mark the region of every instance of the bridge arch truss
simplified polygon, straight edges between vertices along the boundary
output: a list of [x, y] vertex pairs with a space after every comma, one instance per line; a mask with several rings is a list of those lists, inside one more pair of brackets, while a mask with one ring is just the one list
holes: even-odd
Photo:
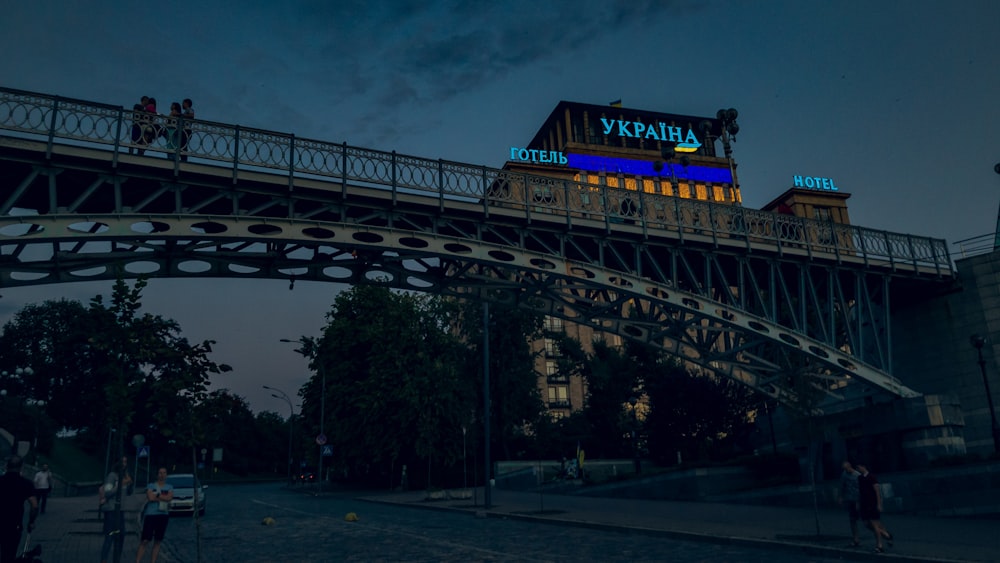
[[255, 277], [359, 283], [383, 283], [402, 288], [510, 303], [660, 346], [686, 360], [742, 382], [789, 404], [801, 401], [793, 376], [843, 402], [863, 387], [899, 397], [916, 394], [892, 376], [890, 317], [893, 305], [932, 291], [945, 291], [954, 277], [943, 241], [775, 215], [752, 210], [413, 157], [204, 122], [192, 122], [191, 161], [183, 161], [178, 152], [152, 146], [146, 156], [129, 154], [128, 115], [120, 108], [0, 90], [0, 287], [144, 275], [168, 277]]

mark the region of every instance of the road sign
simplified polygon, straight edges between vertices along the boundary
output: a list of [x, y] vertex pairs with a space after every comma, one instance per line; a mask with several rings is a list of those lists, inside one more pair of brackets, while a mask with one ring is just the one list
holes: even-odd
[[334, 454], [333, 453], [332, 445], [323, 445], [321, 449], [321, 455], [324, 457], [330, 457]]
[[137, 451], [136, 458], [148, 458], [150, 455], [150, 446], [137, 446]]
[[327, 439], [326, 435], [321, 433], [322, 434], [317, 435], [316, 439], [315, 440], [317, 444], [321, 446], [326, 444], [327, 443]]

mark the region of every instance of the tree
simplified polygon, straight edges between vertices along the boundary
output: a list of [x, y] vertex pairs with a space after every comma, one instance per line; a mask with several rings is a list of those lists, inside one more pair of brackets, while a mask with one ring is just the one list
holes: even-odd
[[[538, 387], [538, 373], [535, 368], [536, 355], [531, 349], [531, 342], [541, 337], [544, 317], [536, 312], [496, 305], [489, 307], [489, 337], [491, 420], [491, 436], [506, 460], [528, 454], [528, 436], [526, 430], [538, 424], [545, 409]], [[469, 301], [461, 308], [461, 315], [455, 328], [469, 345], [465, 370], [469, 374], [478, 374], [476, 381], [478, 396], [473, 408], [478, 420], [482, 421], [483, 390], [482, 385], [482, 367], [483, 317], [481, 304]]]
[[[141, 277], [131, 288], [119, 277], [114, 286], [110, 303], [106, 305], [101, 295], [92, 299], [89, 310], [90, 334], [88, 353], [90, 366], [99, 366], [93, 371], [104, 383], [103, 390], [110, 420], [118, 430], [118, 457], [124, 455], [123, 437], [137, 412], [151, 413], [151, 426], [161, 435], [191, 448], [193, 466], [195, 462], [195, 447], [202, 438], [202, 426], [195, 415], [195, 407], [205, 400], [210, 374], [230, 371], [229, 366], [208, 360], [213, 341], [191, 344], [181, 335], [178, 323], [156, 315], [140, 314], [142, 291], [147, 283]], [[121, 488], [119, 487], [115, 504], [117, 512], [121, 510]], [[198, 554], [200, 560], [200, 522], [196, 522]], [[120, 561], [120, 553], [115, 553], [115, 559]]]
[[[20, 310], [4, 325], [0, 345], [3, 355], [0, 363], [9, 376], [3, 384], [11, 395], [44, 402], [44, 411], [62, 428], [104, 430], [104, 402], [100, 399], [103, 382], [92, 379], [93, 372], [84, 360], [90, 335], [90, 312], [79, 301], [51, 300], [40, 304], [30, 304]], [[15, 377], [15, 367], [30, 368], [21, 370], [23, 377]]]
[[594, 341], [593, 352], [589, 357], [582, 373], [587, 385], [584, 414], [591, 427], [594, 442], [589, 447], [596, 450], [598, 457], [617, 457], [628, 456], [632, 444], [625, 438], [631, 428], [632, 422], [627, 407], [630, 399], [641, 395], [641, 381], [637, 364], [620, 349], [611, 346], [602, 341]]
[[676, 359], [662, 358], [650, 367], [645, 380], [645, 389], [649, 397], [650, 409], [646, 423], [651, 455], [662, 462], [672, 462], [678, 451], [686, 460], [702, 460], [730, 457], [748, 437], [753, 428], [752, 415], [760, 406], [760, 399], [750, 388], [729, 379], [709, 373], [691, 373], [687, 367]]
[[[451, 307], [440, 299], [393, 292], [378, 286], [355, 286], [337, 297], [327, 317], [328, 323], [319, 339], [301, 338], [299, 351], [309, 358], [316, 373], [299, 392], [303, 399], [302, 415], [314, 432], [319, 433], [320, 410], [326, 410], [325, 430], [334, 452], [333, 461], [354, 474], [368, 474], [420, 459], [450, 464], [461, 456], [463, 413], [468, 412], [474, 389], [463, 368], [465, 348], [460, 339], [450, 331]], [[325, 409], [319, 404], [325, 374]]]

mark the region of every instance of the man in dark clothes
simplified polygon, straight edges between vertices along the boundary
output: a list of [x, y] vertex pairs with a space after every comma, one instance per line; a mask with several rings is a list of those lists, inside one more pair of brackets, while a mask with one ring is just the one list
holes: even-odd
[[893, 537], [885, 528], [881, 522], [880, 515], [882, 508], [882, 499], [880, 487], [875, 475], [869, 472], [867, 466], [863, 464], [858, 464], [857, 468], [860, 473], [858, 477], [859, 509], [861, 519], [865, 522], [866, 526], [873, 531], [876, 541], [875, 553], [880, 553], [884, 552], [882, 541], [883, 537], [892, 545]]
[[28, 524], [29, 534], [33, 529], [38, 513], [38, 504], [35, 496], [35, 487], [31, 480], [21, 476], [22, 460], [19, 456], [12, 456], [7, 460], [6, 472], [0, 479], [0, 563], [14, 563], [16, 558], [21, 539], [24, 502], [29, 500], [31, 507]]

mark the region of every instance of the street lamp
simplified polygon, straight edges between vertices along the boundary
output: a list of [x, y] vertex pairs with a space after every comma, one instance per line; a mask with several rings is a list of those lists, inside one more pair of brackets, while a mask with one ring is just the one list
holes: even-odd
[[1000, 453], [1000, 428], [996, 416], [990, 388], [986, 372], [985, 363], [982, 350], [986, 342], [986, 338], [978, 334], [975, 334], [970, 337], [970, 342], [977, 351], [978, 355], [978, 362], [983, 380], [984, 385], [991, 418], [991, 427], [995, 453]]
[[463, 423], [462, 427], [463, 441], [463, 490], [467, 491], [468, 487], [467, 484], [467, 480], [466, 445], [467, 428]]
[[[997, 221], [994, 236], [994, 250], [1000, 250], [1000, 207], [998, 207]], [[1000, 176], [1000, 161], [994, 167], [994, 171]]]
[[289, 430], [287, 472], [288, 483], [292, 484], [292, 468], [293, 460], [292, 455], [293, 433], [294, 408], [291, 400], [285, 392], [275, 388], [265, 385], [261, 386], [266, 390], [275, 391], [270, 396], [284, 400], [288, 404], [290, 411], [289, 420], [288, 418]]
[[639, 400], [633, 396], [628, 401], [631, 407], [631, 411], [633, 422], [631, 435], [634, 461], [634, 470], [637, 476], [641, 474], [641, 463], [639, 455], [637, 429], [638, 431], [638, 423], [636, 410]]
[[[319, 346], [314, 338], [303, 336], [298, 340], [280, 339], [281, 342], [288, 343], [297, 343], [303, 346], [296, 351], [304, 356], [312, 358], [315, 362], [319, 374], [321, 378], [321, 389], [320, 404], [321, 408], [320, 417], [320, 432], [316, 442], [322, 447], [326, 441], [326, 437], [324, 429], [325, 417], [325, 394], [326, 376], [324, 366], [322, 361], [319, 357]], [[325, 480], [323, 472], [323, 453], [321, 449], [318, 464], [318, 473], [319, 487], [322, 492]]]

